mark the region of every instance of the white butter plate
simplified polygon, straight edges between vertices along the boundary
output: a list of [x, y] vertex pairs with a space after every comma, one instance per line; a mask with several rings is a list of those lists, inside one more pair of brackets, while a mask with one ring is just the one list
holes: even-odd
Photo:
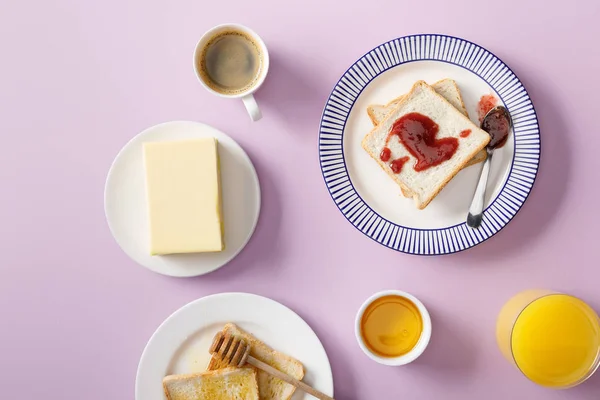
[[[105, 188], [105, 212], [109, 227], [116, 241], [126, 254], [138, 263], [155, 272], [170, 276], [185, 277], [201, 275], [215, 270], [224, 265], [236, 256], [245, 246], [255, 229], [260, 211], [260, 185], [255, 169], [250, 159], [241, 147], [230, 137], [217, 129], [201, 123], [178, 121], [165, 123], [146, 129], [126, 144], [116, 157], [109, 171]], [[149, 227], [143, 156], [143, 143], [150, 142], [184, 140], [205, 137], [217, 137], [221, 169], [223, 212], [225, 231], [225, 251], [212, 253], [181, 254], [161, 256], [151, 256], [149, 248]]]
[[[368, 237], [391, 249], [415, 255], [435, 255], [452, 253], [470, 248], [490, 238], [510, 222], [527, 199], [537, 175], [540, 155], [540, 136], [537, 118], [533, 105], [523, 85], [507, 65], [486, 49], [465, 40], [449, 36], [425, 34], [403, 37], [387, 42], [371, 50], [352, 65], [336, 84], [325, 106], [320, 125], [319, 140], [319, 154], [322, 173], [327, 187], [336, 205], [349, 222]], [[385, 104], [408, 91], [418, 79], [431, 83], [445, 78], [454, 79], [460, 88], [469, 116], [477, 126], [477, 104], [482, 95], [493, 94], [510, 112], [514, 125], [507, 144], [494, 152], [486, 194], [483, 222], [479, 229], [468, 228], [465, 221], [483, 163], [468, 167], [458, 173], [425, 210], [417, 210], [413, 200], [402, 197], [398, 186], [361, 147], [361, 141], [373, 127], [365, 109], [372, 104]]]
[[[214, 336], [227, 322], [232, 322], [251, 333], [274, 349], [285, 353], [299, 360], [304, 366], [306, 374], [303, 381], [329, 395], [333, 395], [333, 377], [328, 357], [319, 339], [307, 323], [290, 309], [273, 300], [252, 294], [240, 293], [223, 293], [202, 298], [185, 305], [165, 320], [151, 337], [144, 350], [140, 360], [136, 377], [135, 396], [136, 400], [165, 400], [161, 381], [165, 375], [201, 372], [206, 370], [210, 357], [208, 350]], [[312, 397], [297, 390], [291, 400], [307, 400]]]

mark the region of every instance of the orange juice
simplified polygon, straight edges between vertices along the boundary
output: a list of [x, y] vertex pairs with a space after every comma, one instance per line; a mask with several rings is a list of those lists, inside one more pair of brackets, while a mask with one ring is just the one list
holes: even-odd
[[375, 354], [381, 357], [399, 357], [408, 353], [417, 345], [423, 330], [423, 319], [416, 305], [410, 299], [397, 295], [388, 295], [379, 298], [372, 302], [365, 310], [360, 323], [361, 334], [368, 349]]
[[519, 368], [524, 375], [534, 382], [543, 386], [555, 388], [566, 388], [574, 386], [584, 381], [597, 369], [600, 362], [600, 319], [594, 310], [583, 301], [573, 296], [541, 290], [529, 290], [515, 296], [505, 305], [499, 316], [497, 326], [497, 338], [499, 346], [506, 358]]

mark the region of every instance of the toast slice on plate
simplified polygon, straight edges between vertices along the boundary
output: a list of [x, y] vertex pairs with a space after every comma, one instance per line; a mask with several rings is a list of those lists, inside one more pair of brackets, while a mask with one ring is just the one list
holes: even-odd
[[[242, 339], [250, 346], [250, 355], [291, 376], [298, 380], [302, 380], [304, 376], [304, 367], [299, 361], [283, 353], [274, 350], [251, 334], [243, 330], [233, 323], [227, 323], [221, 332], [224, 334], [229, 334], [234, 337]], [[260, 397], [261, 400], [286, 400], [290, 399], [295, 390], [295, 387], [274, 377], [263, 371], [257, 369], [257, 378]], [[216, 370], [227, 366], [214, 356], [209, 363], [208, 370]]]
[[[461, 93], [456, 83], [453, 79], [446, 78], [431, 85], [432, 88], [454, 106], [458, 110], [463, 114], [468, 117], [468, 113], [464, 104]], [[374, 126], [376, 126], [388, 116], [404, 97], [406, 95], [402, 95], [385, 105], [372, 105], [367, 108], [367, 112]], [[475, 155], [467, 164], [466, 167], [482, 162], [486, 159], [487, 155], [486, 151], [482, 150]]]
[[193, 374], [179, 375], [172, 375], [168, 376], [163, 379], [163, 387], [167, 400], [260, 400], [259, 396], [256, 370], [249, 368], [226, 368], [219, 370]]
[[[424, 209], [453, 177], [480, 151], [485, 148], [490, 139], [489, 135], [481, 129], [424, 81], [419, 81], [414, 84], [409, 93], [400, 100], [397, 105], [362, 141], [362, 147], [400, 187], [406, 193], [413, 198], [418, 209]], [[409, 132], [407, 137], [403, 142], [394, 132]], [[423, 117], [423, 121], [416, 120]]]

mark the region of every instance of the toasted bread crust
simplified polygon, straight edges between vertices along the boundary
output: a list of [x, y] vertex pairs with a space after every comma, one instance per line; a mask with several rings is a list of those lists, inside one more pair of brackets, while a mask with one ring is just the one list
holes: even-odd
[[483, 149], [480, 151], [471, 159], [469, 161], [463, 168], [467, 168], [468, 167], [482, 162], [486, 160], [487, 156], [487, 152]]
[[460, 102], [461, 106], [462, 109], [460, 111], [468, 118], [470, 118], [463, 99], [462, 94], [458, 86], [454, 80], [449, 78], [446, 78], [436, 82], [432, 85], [430, 86], [434, 86], [443, 83], [441, 82], [449, 81], [448, 83], [454, 86], [455, 89], [458, 94], [458, 98]]
[[[411, 193], [416, 205], [418, 209], [424, 209], [459, 171], [468, 164], [471, 159], [489, 143], [489, 137], [472, 151], [463, 163], [459, 164], [449, 173], [447, 177], [437, 188], [429, 198], [422, 199], [422, 203], [419, 203], [419, 199], [417, 195], [413, 194], [409, 188], [405, 186], [403, 182], [399, 179], [397, 175], [390, 173], [385, 163], [381, 161], [377, 154], [373, 154], [367, 146], [367, 139], [377, 132], [377, 125], [364, 137], [361, 143], [363, 148], [400, 187], [404, 191]], [[454, 108], [446, 99], [430, 87], [426, 82], [421, 80], [416, 82], [408, 93], [398, 103], [398, 107], [402, 106], [417, 88], [423, 86], [427, 88], [437, 97]], [[456, 114], [473, 124], [471, 120], [466, 116], [460, 112]], [[392, 112], [381, 123], [395, 117]]]
[[377, 118], [375, 117], [374, 108], [376, 106], [380, 106], [378, 105], [369, 105], [367, 108], [367, 113], [373, 125], [373, 126], [377, 126], [378, 122]]
[[166, 386], [164, 382], [164, 379], [163, 382], [163, 389], [165, 396], [167, 400], [172, 400], [172, 399]]

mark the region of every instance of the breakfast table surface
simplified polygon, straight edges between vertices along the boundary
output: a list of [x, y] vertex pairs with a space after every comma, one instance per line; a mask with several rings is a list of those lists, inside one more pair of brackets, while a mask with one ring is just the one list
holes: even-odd
[[[133, 399], [138, 360], [151, 334], [166, 317], [189, 301], [218, 292], [249, 292], [269, 297], [290, 307], [311, 325], [329, 354], [338, 400], [405, 398], [419, 400], [600, 399], [600, 373], [569, 391], [552, 391], [532, 384], [501, 356], [496, 344], [495, 323], [500, 308], [512, 295], [527, 288], [546, 288], [577, 295], [600, 311], [598, 172], [600, 166], [598, 122], [600, 1], [561, 2], [509, 0], [502, 2], [464, 1], [385, 1], [370, 3], [308, 0], [274, 1], [96, 1], [52, 0], [0, 3], [0, 42], [3, 54], [0, 69], [0, 120], [2, 124], [0, 231], [3, 259], [0, 268], [0, 376], [2, 399]], [[514, 220], [493, 238], [472, 249], [449, 256], [421, 257], [398, 253], [373, 242], [349, 224], [330, 198], [319, 168], [317, 140], [320, 115], [333, 85], [352, 63], [370, 49], [390, 39], [417, 33], [440, 33], [463, 38], [487, 48], [513, 69], [528, 90], [540, 121], [542, 152], [539, 174], [530, 197]], [[104, 183], [113, 158], [128, 140], [149, 126], [172, 120], [202, 121], [230, 135], [247, 151], [257, 170], [262, 190], [262, 209], [256, 231], [245, 249], [230, 263], [212, 274], [193, 278], [170, 278], [136, 265], [116, 244], [106, 223], [103, 206]], [[214, 97], [198, 83], [192, 68], [192, 52], [203, 31], [223, 22], [239, 22], [252, 28], [266, 41], [272, 59], [269, 75], [256, 97], [265, 118], [251, 123], [241, 101]], [[387, 367], [373, 362], [361, 352], [354, 335], [354, 317], [363, 300], [383, 289], [399, 289], [416, 295], [430, 310], [434, 333], [424, 355], [406, 367]]]

